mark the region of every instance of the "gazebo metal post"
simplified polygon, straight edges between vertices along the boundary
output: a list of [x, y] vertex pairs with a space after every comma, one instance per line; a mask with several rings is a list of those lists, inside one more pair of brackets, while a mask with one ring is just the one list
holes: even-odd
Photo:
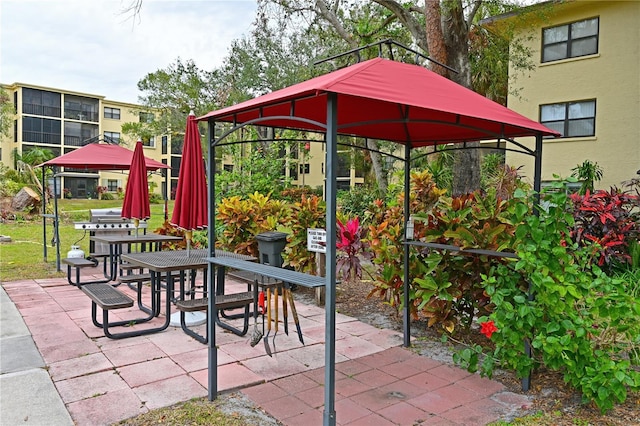
[[[53, 171], [53, 188], [54, 210], [54, 236], [56, 248], [56, 269], [59, 273], [61, 271], [60, 252], [59, 227], [58, 201], [57, 192], [58, 194], [57, 185], [57, 176], [56, 169], [54, 166]], [[62, 196], [63, 191], [59, 192]]]
[[327, 93], [327, 102], [326, 145], [326, 168], [325, 172], [326, 198], [326, 264], [325, 285], [326, 291], [325, 300], [325, 376], [323, 426], [336, 426], [335, 399], [335, 315], [336, 251], [336, 182], [338, 162], [337, 158], [337, 95], [333, 93]]
[[46, 224], [47, 220], [46, 207], [47, 201], [46, 194], [47, 190], [46, 185], [46, 167], [42, 166], [42, 186], [43, 190], [42, 199], [42, 206], [43, 228], [43, 256], [44, 262], [47, 262], [47, 237]]
[[169, 176], [170, 174], [169, 169], [164, 169], [159, 172], [164, 175], [165, 179], [165, 188], [163, 196], [164, 196], [164, 220], [167, 221], [168, 219], [168, 202], [170, 191], [170, 181]]
[[[404, 347], [410, 347], [410, 306], [409, 263], [409, 255], [410, 245], [404, 243], [403, 264], [403, 293], [404, 291], [403, 300], [404, 304], [403, 311], [403, 321]], [[405, 243], [407, 242], [407, 227], [410, 216], [410, 173], [411, 163], [410, 159], [411, 151], [411, 147], [409, 141], [405, 145], [404, 178], [404, 235]]]
[[[215, 330], [215, 289], [214, 280], [216, 275], [213, 270], [213, 266], [209, 261], [207, 271], [207, 285], [208, 307], [207, 323], [208, 343], [208, 398], [210, 402], [217, 398], [217, 352]], [[208, 165], [208, 180], [209, 186], [208, 190], [209, 198], [208, 207], [208, 238], [209, 244], [208, 248], [210, 257], [215, 256], [215, 152], [215, 122], [211, 119], [208, 124], [209, 130]]]
[[[542, 134], [538, 133], [536, 137], [534, 159], [535, 157], [534, 170], [534, 188], [535, 194], [533, 210], [534, 215], [538, 216], [539, 214], [542, 166], [542, 146], [543, 139]], [[523, 391], [529, 391], [531, 384], [531, 374], [530, 373], [522, 379], [521, 384]], [[532, 357], [532, 349], [529, 341], [525, 337], [524, 342], [524, 352], [528, 357]], [[528, 280], [528, 301], [533, 301], [535, 296], [533, 292], [531, 281]]]
[[[536, 193], [536, 208], [539, 204], [540, 198], [541, 185], [542, 161], [542, 145], [543, 137], [539, 132], [536, 136], [535, 151], [534, 156], [535, 160], [534, 169], [534, 190]], [[538, 214], [537, 208], [533, 214]]]

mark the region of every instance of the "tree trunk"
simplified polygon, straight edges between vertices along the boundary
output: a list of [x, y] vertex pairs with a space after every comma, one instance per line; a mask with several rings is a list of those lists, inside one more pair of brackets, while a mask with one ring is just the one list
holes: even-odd
[[38, 206], [40, 202], [40, 196], [32, 189], [28, 187], [24, 187], [13, 197], [11, 208], [16, 211], [21, 211], [30, 206]]
[[388, 178], [382, 164], [382, 157], [378, 150], [379, 148], [376, 140], [367, 138], [366, 141], [366, 147], [370, 150], [369, 152], [372, 162], [372, 166], [376, 180], [381, 196], [385, 196], [387, 192], [388, 184]]
[[[447, 64], [447, 53], [441, 21], [441, 17], [440, 0], [425, 0], [426, 31], [427, 43], [429, 48], [428, 53], [430, 58], [442, 64]], [[430, 61], [430, 69], [443, 77], [449, 77], [447, 69]]]
[[[462, 4], [459, 0], [446, 1], [441, 18], [443, 32], [447, 53], [447, 65], [457, 70], [459, 73], [451, 73], [451, 79], [462, 86], [471, 89], [471, 73], [468, 48], [469, 44], [468, 34], [469, 30], [464, 15]], [[454, 196], [468, 193], [480, 188], [480, 149], [467, 149], [455, 151], [452, 192]], [[479, 142], [467, 143], [467, 147], [479, 147]]]

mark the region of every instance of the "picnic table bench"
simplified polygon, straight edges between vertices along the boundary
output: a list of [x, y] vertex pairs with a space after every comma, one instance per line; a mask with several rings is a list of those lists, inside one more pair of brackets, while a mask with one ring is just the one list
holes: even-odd
[[[60, 260], [62, 263], [67, 265], [67, 279], [70, 284], [80, 288], [82, 286], [88, 284], [105, 283], [109, 281], [104, 279], [100, 280], [96, 280], [84, 282], [80, 282], [80, 269], [88, 267], [96, 267], [96, 262], [83, 258], [64, 258]], [[75, 282], [72, 278], [72, 268], [76, 269], [75, 270]]]

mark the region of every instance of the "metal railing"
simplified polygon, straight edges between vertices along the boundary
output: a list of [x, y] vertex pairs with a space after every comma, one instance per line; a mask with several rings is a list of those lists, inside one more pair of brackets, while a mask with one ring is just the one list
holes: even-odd
[[40, 132], [29, 131], [23, 130], [22, 134], [22, 138], [23, 142], [27, 142], [42, 143], [60, 145], [61, 143], [61, 135], [59, 134]]
[[23, 114], [28, 114], [44, 116], [53, 117], [61, 117], [61, 108], [59, 107], [47, 106], [38, 104], [24, 103], [22, 105], [22, 110]]

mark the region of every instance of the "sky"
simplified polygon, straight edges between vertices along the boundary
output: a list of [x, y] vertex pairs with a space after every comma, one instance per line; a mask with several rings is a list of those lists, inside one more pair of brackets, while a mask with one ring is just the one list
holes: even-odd
[[150, 73], [166, 68], [179, 58], [184, 61], [192, 59], [201, 70], [211, 70], [221, 65], [233, 41], [248, 35], [255, 17], [256, 5], [254, 0], [143, 0], [139, 16], [123, 12], [134, 0], [0, 0], [0, 83], [9, 84], [16, 82], [104, 96], [109, 100], [133, 103], [138, 103], [137, 82]]

